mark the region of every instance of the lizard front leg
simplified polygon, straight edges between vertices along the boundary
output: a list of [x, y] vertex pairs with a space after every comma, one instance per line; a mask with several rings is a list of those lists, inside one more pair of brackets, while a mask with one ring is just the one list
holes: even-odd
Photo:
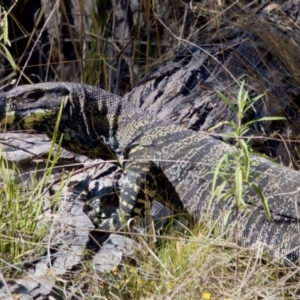
[[121, 186], [119, 204], [119, 208], [114, 212], [110, 212], [108, 216], [105, 211], [101, 206], [93, 209], [88, 213], [89, 216], [97, 227], [98, 228], [104, 230], [111, 230], [118, 231], [130, 218], [134, 218], [136, 224], [139, 224], [142, 217], [150, 215], [151, 203], [157, 192], [157, 184], [156, 177], [153, 171], [154, 167], [152, 162], [130, 162], [125, 166], [123, 182]]

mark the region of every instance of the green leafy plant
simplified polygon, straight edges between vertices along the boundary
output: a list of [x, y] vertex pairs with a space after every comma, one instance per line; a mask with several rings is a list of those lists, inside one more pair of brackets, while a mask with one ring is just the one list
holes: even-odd
[[[221, 122], [209, 130], [212, 130], [223, 125], [229, 125], [233, 130], [229, 133], [229, 137], [235, 141], [235, 147], [232, 148], [233, 150], [224, 155], [219, 161], [214, 171], [214, 173], [210, 203], [210, 205], [213, 199], [222, 199], [226, 200], [230, 197], [234, 196], [236, 200], [236, 205], [237, 209], [245, 209], [247, 206], [243, 198], [243, 193], [247, 187], [251, 187], [258, 195], [261, 200], [263, 206], [268, 220], [271, 220], [271, 215], [267, 199], [261, 189], [255, 184], [249, 181], [250, 169], [251, 164], [250, 145], [251, 137], [246, 136], [250, 129], [250, 125], [258, 122], [284, 120], [286, 119], [282, 117], [265, 117], [253, 120], [243, 123], [243, 118], [245, 114], [263, 95], [260, 95], [251, 100], [248, 98], [248, 92], [244, 88], [244, 82], [242, 82], [240, 88], [237, 99], [237, 105], [235, 106], [230, 99], [220, 92], [218, 93], [221, 98], [232, 110], [236, 116], [236, 121], [232, 121], [232, 120]], [[217, 182], [220, 177], [223, 179], [221, 183]], [[230, 188], [225, 190], [228, 185]], [[231, 172], [233, 168], [235, 172]]]
[[0, 6], [0, 53], [7, 59], [11, 66], [12, 66], [13, 70], [17, 70], [18, 68], [11, 54], [7, 47], [11, 45], [9, 40], [8, 33], [8, 13], [10, 12], [6, 12], [3, 7]]

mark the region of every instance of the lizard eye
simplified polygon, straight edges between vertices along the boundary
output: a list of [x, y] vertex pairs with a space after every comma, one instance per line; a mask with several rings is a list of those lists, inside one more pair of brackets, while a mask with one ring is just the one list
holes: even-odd
[[35, 102], [42, 96], [41, 93], [36, 93], [38, 92], [30, 91], [32, 92], [25, 93], [22, 97], [22, 98], [25, 102], [29, 102], [30, 103]]

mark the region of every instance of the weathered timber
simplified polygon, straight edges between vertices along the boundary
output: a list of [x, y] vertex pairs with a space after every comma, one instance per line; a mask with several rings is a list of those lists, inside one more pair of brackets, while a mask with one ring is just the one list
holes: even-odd
[[[158, 118], [169, 121], [193, 130], [206, 131], [219, 123], [237, 118], [233, 112], [219, 96], [217, 92], [222, 92], [236, 104], [241, 81], [245, 81], [250, 100], [259, 95], [264, 95], [247, 113], [244, 117], [244, 122], [262, 117], [281, 115], [287, 118], [286, 122], [265, 122], [254, 124], [249, 133], [253, 135], [252, 146], [256, 149], [276, 159], [285, 165], [292, 165], [298, 169], [297, 154], [300, 121], [299, 110], [299, 71], [296, 67], [299, 55], [300, 37], [299, 9], [300, 1], [265, 1], [259, 5], [254, 1], [250, 7], [249, 1], [229, 1], [225, 3], [213, 1], [193, 1], [191, 5], [196, 14], [201, 18], [205, 17], [208, 23], [195, 28], [195, 32], [187, 39], [178, 39], [178, 45], [172, 53], [167, 55], [162, 59], [156, 60], [153, 65], [125, 96], [128, 101], [143, 109], [152, 111]], [[223, 125], [213, 130], [223, 141], [227, 139], [226, 133], [232, 130], [230, 126]]]

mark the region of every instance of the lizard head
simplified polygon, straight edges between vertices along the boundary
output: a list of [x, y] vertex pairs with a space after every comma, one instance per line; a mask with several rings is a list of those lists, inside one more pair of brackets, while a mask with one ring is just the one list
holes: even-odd
[[105, 122], [107, 115], [106, 108], [102, 109], [99, 99], [94, 96], [103, 94], [103, 103], [107, 105], [112, 95], [100, 89], [73, 83], [41, 83], [33, 85], [22, 85], [4, 93], [0, 93], [0, 123], [5, 124], [17, 124], [22, 128], [30, 128], [46, 134], [51, 138], [56, 131], [58, 141], [63, 133], [62, 146], [71, 151], [91, 157], [111, 158], [109, 147], [105, 142], [109, 128]]
[[[61, 106], [65, 106], [68, 101], [68, 96], [70, 92], [65, 85], [49, 83], [43, 83], [45, 84], [29, 85], [25, 85], [17, 87], [8, 92], [1, 94], [0, 99], [1, 102], [0, 107], [0, 122], [2, 123], [9, 124], [14, 123], [26, 128], [39, 129], [39, 127], [44, 125], [44, 130], [40, 130], [44, 132], [50, 130], [53, 132], [51, 127], [54, 126]], [[49, 129], [46, 128], [48, 125]]]

